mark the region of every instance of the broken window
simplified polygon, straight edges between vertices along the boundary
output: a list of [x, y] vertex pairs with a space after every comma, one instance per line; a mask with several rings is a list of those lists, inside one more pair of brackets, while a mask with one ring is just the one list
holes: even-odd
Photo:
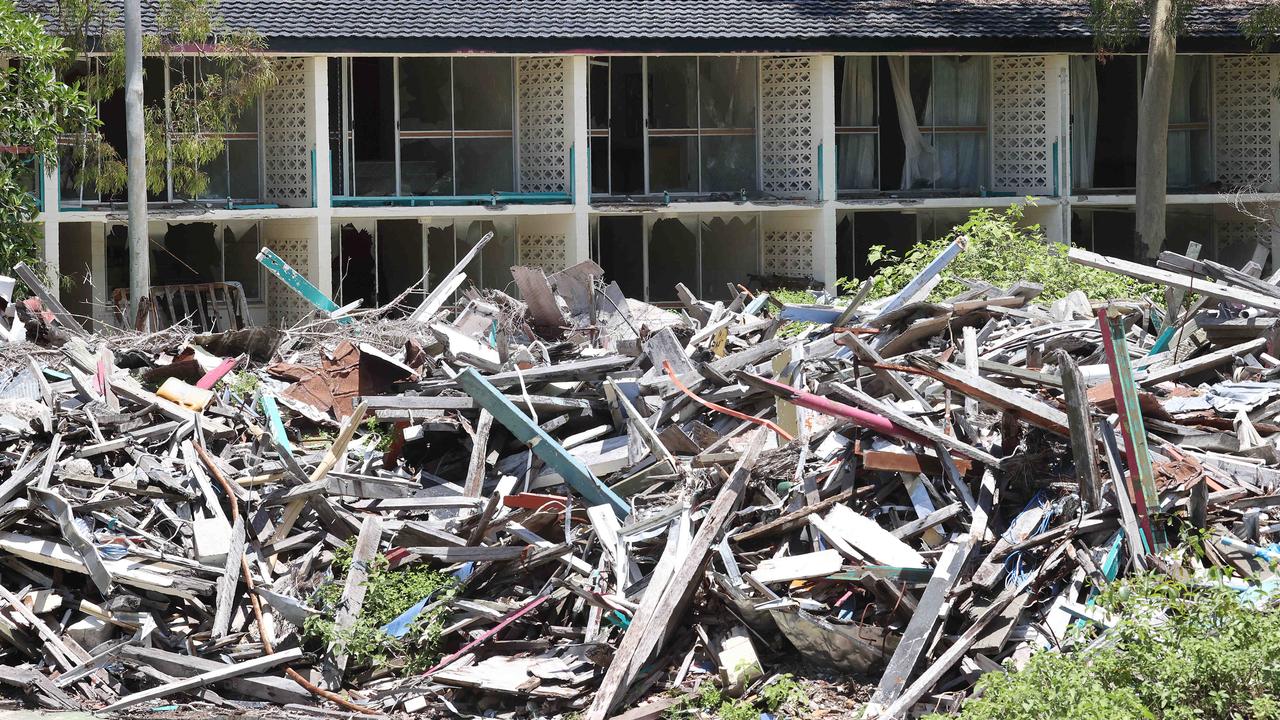
[[512, 278], [510, 268], [519, 263], [517, 227], [513, 219], [494, 220], [459, 220], [431, 221], [426, 228], [426, 246], [428, 290], [440, 284], [444, 278], [488, 232], [493, 232], [494, 236], [474, 259], [463, 269], [471, 283], [480, 287], [511, 291]]
[[989, 142], [990, 61], [987, 57], [968, 55], [940, 56], [836, 57], [836, 119], [837, 185], [840, 191], [895, 190], [946, 190], [976, 193], [988, 182]]
[[591, 113], [592, 192], [616, 195], [670, 193], [689, 194], [752, 191], [758, 187], [756, 133], [757, 62], [751, 57], [662, 56], [642, 58], [628, 57], [592, 58], [589, 82], [589, 105]]
[[259, 222], [226, 222], [222, 229], [223, 280], [238, 282], [242, 287], [246, 300], [252, 302], [265, 300], [264, 291], [264, 268], [256, 259], [262, 245]]
[[1133, 188], [1135, 184], [1136, 160], [1137, 113], [1141, 81], [1137, 56], [1110, 56], [1105, 63], [1100, 63], [1092, 56], [1073, 57], [1070, 62], [1072, 143], [1071, 161], [1073, 190]]
[[598, 217], [594, 222], [591, 247], [592, 258], [603, 267], [606, 281], [616, 281], [626, 295], [654, 302], [673, 302], [679, 300], [674, 286], [680, 283], [702, 298], [710, 300], [729, 299], [728, 283], [746, 283], [751, 275], [759, 272], [761, 247], [758, 217], [754, 215], [732, 216], [695, 216], [658, 218], [646, 227], [644, 218], [632, 215]]
[[843, 213], [837, 224], [836, 247], [836, 277], [861, 280], [873, 276], [882, 267], [868, 262], [869, 251], [875, 246], [883, 246], [886, 255], [902, 258], [919, 242], [931, 240], [948, 235], [954, 228], [967, 220], [969, 211], [962, 209], [941, 209], [926, 211], [856, 211]]
[[[378, 306], [387, 306], [407, 290], [420, 282], [423, 276], [423, 225], [415, 219], [378, 220], [376, 244], [378, 280], [377, 284]], [[408, 305], [417, 303], [404, 303]]]
[[1176, 59], [1168, 129], [1168, 185], [1177, 188], [1193, 188], [1205, 186], [1214, 180], [1210, 133], [1211, 79], [1211, 65], [1209, 56], [1178, 56]]
[[837, 182], [839, 189], [878, 189], [878, 165], [879, 141], [877, 103], [878, 73], [877, 57], [840, 56], [836, 58], [836, 124]]
[[349, 59], [349, 94], [351, 138], [351, 191], [357, 196], [391, 196], [397, 194], [396, 141], [395, 119], [388, 111], [395, 107], [394, 59], [382, 57], [356, 57]]

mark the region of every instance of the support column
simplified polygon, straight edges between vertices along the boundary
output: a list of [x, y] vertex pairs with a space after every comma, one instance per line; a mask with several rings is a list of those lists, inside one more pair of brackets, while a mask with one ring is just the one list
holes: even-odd
[[1046, 228], [1046, 239], [1055, 242], [1070, 243], [1071, 212], [1070, 201], [1072, 179], [1071, 174], [1070, 91], [1069, 55], [1051, 55], [1046, 58], [1048, 107], [1050, 120], [1050, 132], [1055, 150], [1054, 182], [1058, 206], [1057, 228]]
[[60, 192], [57, 162], [56, 158], [46, 158], [40, 164], [43, 170], [41, 174], [42, 224], [42, 258], [47, 268], [48, 280], [47, 289], [55, 298], [60, 296], [59, 204]]
[[106, 234], [106, 224], [99, 222], [89, 224], [90, 262], [90, 268], [92, 284], [91, 293], [92, 316], [96, 324], [112, 319], [108, 308], [111, 290], [108, 286], [105, 238]]
[[815, 68], [814, 110], [815, 130], [819, 137], [819, 218], [815, 224], [814, 243], [814, 277], [823, 283], [828, 292], [836, 292], [837, 213], [836, 209], [837, 189], [836, 169], [837, 165], [836, 141], [835, 68], [833, 55], [819, 55], [814, 58]]
[[308, 278], [328, 297], [333, 297], [332, 276], [329, 271], [332, 246], [332, 172], [329, 140], [330, 136], [328, 107], [329, 93], [327, 67], [328, 58], [321, 56], [306, 57], [308, 114], [307, 125], [307, 143], [313, 150], [313, 176], [312, 201], [314, 216], [310, 219], [309, 258], [312, 277]]
[[589, 77], [588, 55], [573, 55], [566, 59], [569, 70], [567, 74], [569, 87], [568, 123], [571, 130], [572, 154], [572, 185], [571, 192], [574, 210], [572, 229], [566, 240], [567, 245], [565, 254], [566, 266], [570, 266], [590, 258], [590, 186], [588, 85]]

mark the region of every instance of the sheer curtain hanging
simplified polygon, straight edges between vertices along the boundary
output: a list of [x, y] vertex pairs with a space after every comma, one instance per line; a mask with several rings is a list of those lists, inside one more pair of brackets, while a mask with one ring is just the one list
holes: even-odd
[[918, 183], [932, 185], [937, 181], [938, 175], [936, 152], [921, 132], [916, 120], [916, 113], [910, 90], [907, 60], [905, 56], [894, 56], [887, 58], [905, 154], [902, 176], [901, 189], [910, 190]]
[[[1169, 118], [1169, 124], [1204, 122], [1208, 120], [1207, 91], [1208, 58], [1204, 56], [1178, 56], [1176, 60]], [[1202, 149], [1207, 149], [1207, 143], [1198, 142], [1205, 131], [1187, 128], [1181, 129], [1170, 129], [1168, 135], [1168, 184], [1173, 187], [1190, 187], [1203, 183], [1207, 158], [1203, 157]]]
[[[988, 67], [986, 58], [973, 56], [934, 57], [931, 89], [925, 115], [936, 127], [947, 128], [986, 126], [987, 104]], [[962, 132], [934, 133], [933, 142], [937, 155], [937, 186], [954, 189], [976, 189], [983, 184], [985, 176], [985, 156], [986, 132]]]
[[1098, 130], [1098, 91], [1096, 59], [1091, 56], [1070, 56], [1071, 129], [1072, 188], [1092, 188], [1094, 163]]
[[[871, 127], [875, 125], [875, 85], [874, 78], [876, 57], [845, 57], [841, 81], [841, 104], [837, 111], [839, 115], [839, 124], [845, 126]], [[841, 188], [874, 188], [876, 184], [876, 136], [873, 132], [842, 135], [837, 144], [838, 150], [838, 164], [837, 175]]]

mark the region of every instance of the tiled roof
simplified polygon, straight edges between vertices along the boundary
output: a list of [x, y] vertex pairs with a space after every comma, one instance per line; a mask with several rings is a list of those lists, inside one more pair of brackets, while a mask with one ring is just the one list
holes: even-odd
[[[233, 27], [252, 27], [271, 40], [273, 46], [299, 50], [312, 46], [328, 49], [374, 49], [380, 44], [405, 52], [418, 42], [423, 50], [518, 50], [533, 47], [604, 50], [679, 49], [684, 40], [701, 49], [713, 47], [729, 50], [776, 49], [849, 49], [856, 43], [870, 43], [869, 49], [925, 49], [952, 46], [974, 49], [983, 42], [1014, 41], [1020, 46], [1085, 47], [1089, 44], [1088, 0], [221, 0], [221, 13]], [[1237, 37], [1239, 23], [1250, 7], [1272, 0], [1202, 0], [1190, 14], [1186, 31], [1195, 39]]]

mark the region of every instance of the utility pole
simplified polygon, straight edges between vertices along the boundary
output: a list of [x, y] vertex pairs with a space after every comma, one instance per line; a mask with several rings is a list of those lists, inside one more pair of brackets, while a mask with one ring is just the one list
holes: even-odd
[[136, 318], [143, 299], [149, 294], [150, 272], [147, 220], [147, 208], [142, 49], [142, 24], [140, 0], [124, 0], [125, 50], [125, 107], [127, 138], [127, 180], [130, 313], [127, 323], [132, 324]]

